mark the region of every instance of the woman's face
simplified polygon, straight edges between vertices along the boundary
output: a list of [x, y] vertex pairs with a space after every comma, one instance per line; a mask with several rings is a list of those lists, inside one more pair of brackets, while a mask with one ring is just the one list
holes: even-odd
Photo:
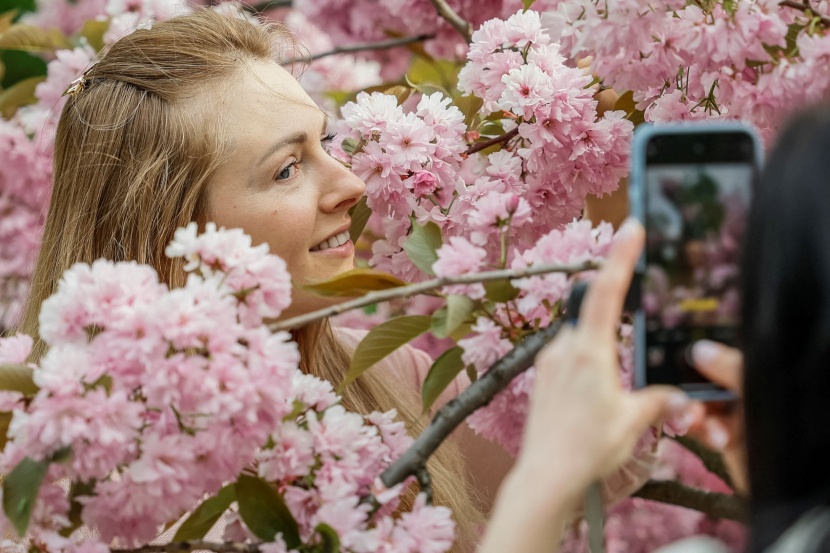
[[227, 160], [210, 179], [206, 189], [208, 218], [221, 227], [242, 229], [251, 236], [254, 244], [267, 243], [271, 252], [284, 259], [295, 283], [292, 305], [283, 316], [291, 316], [328, 305], [334, 300], [313, 295], [300, 289], [301, 284], [322, 281], [352, 268], [354, 263], [354, 245], [347, 233], [350, 223], [348, 210], [359, 201], [365, 190], [363, 182], [327, 153], [326, 118], [290, 74], [275, 63], [254, 62], [251, 69], [233, 82], [216, 107], [223, 118], [230, 140], [230, 150]]

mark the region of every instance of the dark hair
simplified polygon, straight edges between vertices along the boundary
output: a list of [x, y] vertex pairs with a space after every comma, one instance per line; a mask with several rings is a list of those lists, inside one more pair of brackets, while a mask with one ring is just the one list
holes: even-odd
[[746, 367], [744, 393], [750, 487], [750, 551], [759, 552], [776, 540], [798, 517], [815, 506], [830, 503], [830, 105], [799, 114], [781, 134], [760, 177], [749, 222], [742, 270], [743, 288], [743, 341]]

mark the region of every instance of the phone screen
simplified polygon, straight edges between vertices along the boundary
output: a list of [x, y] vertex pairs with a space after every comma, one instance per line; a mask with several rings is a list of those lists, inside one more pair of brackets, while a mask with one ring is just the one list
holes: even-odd
[[720, 390], [694, 370], [689, 353], [690, 344], [705, 338], [734, 346], [739, 322], [739, 266], [756, 167], [749, 137], [749, 149], [741, 148], [733, 141], [724, 149], [723, 136], [698, 133], [691, 142], [688, 135], [658, 137], [647, 145], [642, 187], [643, 212], [646, 231], [645, 267], [641, 285], [641, 322], [644, 326], [645, 343], [642, 352], [647, 384], [676, 384], [692, 395]]

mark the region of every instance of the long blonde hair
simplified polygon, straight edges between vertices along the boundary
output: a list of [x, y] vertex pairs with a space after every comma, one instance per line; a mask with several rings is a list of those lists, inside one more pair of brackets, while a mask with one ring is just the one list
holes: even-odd
[[[151, 29], [138, 31], [115, 42], [86, 76], [84, 90], [68, 98], [57, 128], [54, 161], [54, 188], [40, 253], [34, 271], [30, 295], [19, 330], [38, 337], [38, 314], [42, 302], [56, 291], [61, 274], [76, 262], [89, 263], [98, 258], [135, 261], [151, 265], [170, 286], [182, 286], [184, 279], [183, 264], [169, 260], [163, 253], [177, 228], [208, 216], [203, 191], [213, 171], [222, 164], [228, 145], [219, 122], [182, 108], [182, 101], [206, 88], [218, 86], [239, 75], [247, 61], [284, 59], [286, 50], [294, 58], [298, 48], [287, 31], [276, 25], [257, 25], [205, 9], [156, 24]], [[435, 501], [453, 509], [459, 529], [455, 550], [469, 550], [474, 543], [481, 517], [467, 486], [459, 452], [453, 444], [446, 444], [430, 461]], [[396, 408], [413, 435], [422, 430], [418, 418], [418, 400], [413, 390], [402, 390], [383, 374], [369, 372], [346, 389], [342, 401], [347, 408], [361, 413]], [[342, 379], [350, 357], [324, 322], [294, 332], [301, 352], [303, 371], [337, 382]], [[46, 347], [38, 339], [33, 357], [40, 358]]]

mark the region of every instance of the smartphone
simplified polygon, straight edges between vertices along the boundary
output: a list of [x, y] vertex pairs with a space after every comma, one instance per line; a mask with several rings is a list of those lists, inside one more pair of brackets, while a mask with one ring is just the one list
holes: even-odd
[[691, 358], [691, 345], [703, 338], [735, 346], [739, 321], [739, 270], [742, 247], [755, 179], [760, 168], [762, 151], [756, 134], [750, 127], [735, 122], [651, 126], [642, 124], [635, 133], [632, 151], [632, 168], [629, 189], [632, 213], [643, 223], [646, 231], [646, 245], [635, 276], [636, 299], [634, 307], [635, 386], [670, 384], [681, 388], [691, 397], [705, 401], [732, 400], [732, 394], [704, 378], [694, 367]]

